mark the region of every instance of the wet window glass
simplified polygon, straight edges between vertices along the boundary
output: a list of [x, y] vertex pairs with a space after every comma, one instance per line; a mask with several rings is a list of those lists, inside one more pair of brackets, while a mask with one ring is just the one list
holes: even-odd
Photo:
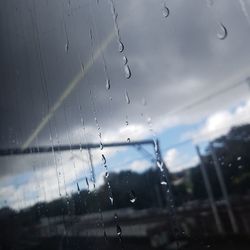
[[132, 249], [235, 249], [242, 250], [249, 249], [250, 241], [250, 48], [250, 0], [228, 0], [125, 0], [1, 0], [0, 5], [0, 160], [0, 249]]

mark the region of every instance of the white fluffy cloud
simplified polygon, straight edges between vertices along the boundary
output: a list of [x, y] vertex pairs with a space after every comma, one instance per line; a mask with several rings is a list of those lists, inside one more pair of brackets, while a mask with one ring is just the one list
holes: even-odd
[[138, 172], [142, 172], [149, 168], [150, 167], [150, 163], [148, 161], [144, 160], [137, 160], [133, 162], [129, 167], [129, 169], [131, 169], [133, 171]]
[[225, 110], [220, 111], [213, 114], [206, 118], [206, 119], [202, 126], [198, 129], [191, 132], [186, 133], [183, 137], [183, 138], [187, 139], [192, 139], [195, 143], [199, 142], [212, 140], [218, 137], [227, 133], [228, 133], [231, 128], [231, 127], [236, 126], [243, 124], [249, 123], [250, 121], [250, 100], [247, 100], [247, 101], [240, 105], [236, 107], [233, 111]]
[[177, 172], [189, 167], [191, 167], [197, 164], [198, 162], [198, 157], [189, 155], [184, 153], [185, 154], [179, 153], [181, 152], [174, 148], [165, 152], [164, 159], [170, 172]]

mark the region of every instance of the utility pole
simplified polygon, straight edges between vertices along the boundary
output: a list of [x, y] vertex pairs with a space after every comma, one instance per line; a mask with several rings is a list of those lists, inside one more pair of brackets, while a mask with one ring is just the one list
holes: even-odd
[[196, 146], [196, 150], [199, 158], [200, 160], [200, 166], [202, 174], [204, 181], [205, 186], [208, 196], [210, 204], [215, 221], [217, 229], [220, 234], [224, 234], [225, 233], [222, 224], [215, 201], [211, 186], [209, 180], [206, 170], [204, 162], [198, 146]]
[[227, 189], [225, 183], [225, 182], [220, 166], [217, 156], [214, 149], [213, 143], [212, 142], [208, 145], [210, 145], [210, 148], [214, 165], [219, 182], [224, 200], [226, 205], [228, 214], [232, 228], [234, 233], [238, 233], [239, 232], [237, 224], [232, 208], [231, 203], [229, 198]]

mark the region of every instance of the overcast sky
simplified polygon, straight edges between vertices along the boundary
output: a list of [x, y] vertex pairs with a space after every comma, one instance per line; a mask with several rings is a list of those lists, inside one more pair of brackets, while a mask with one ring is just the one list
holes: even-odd
[[[1, 148], [56, 144], [87, 142], [99, 142], [98, 132], [102, 132], [102, 142], [134, 140], [158, 136], [163, 148], [182, 140], [193, 139], [196, 143], [213, 138], [227, 132], [231, 126], [249, 122], [250, 107], [249, 96], [250, 91], [246, 80], [250, 75], [250, 17], [250, 1], [243, 0], [239, 1], [161, 0], [114, 0], [117, 15], [117, 27], [111, 9], [111, 1], [74, 0], [34, 1], [2, 0], [0, 5], [0, 56], [0, 110], [1, 114], [0, 133], [0, 142]], [[23, 192], [17, 182], [17, 175], [29, 185], [35, 176], [30, 177], [30, 172], [34, 166], [44, 167], [41, 172], [49, 182], [44, 185], [56, 187], [53, 156], [6, 157], [0, 160], [1, 190], [1, 196], [5, 197], [13, 192]], [[181, 169], [185, 166], [174, 162], [181, 154], [185, 163], [194, 163], [198, 160], [188, 151], [180, 152], [176, 149], [162, 152], [165, 160]], [[81, 161], [75, 160], [76, 170], [67, 171], [70, 183], [80, 171]], [[131, 164], [130, 169], [144, 169], [147, 165], [143, 159], [140, 164], [136, 160]], [[57, 157], [62, 162], [57, 165], [68, 164], [70, 157], [69, 153]], [[131, 77], [127, 79], [124, 70], [124, 55], [131, 72]], [[167, 5], [170, 12], [168, 17], [163, 16], [163, 1]], [[110, 157], [120, 153], [115, 150], [104, 151]], [[124, 45], [124, 51], [120, 53], [118, 47], [118, 38]], [[100, 152], [94, 152], [95, 162], [100, 163]], [[110, 79], [110, 90], [106, 89], [106, 79]], [[225, 33], [224, 26], [227, 31], [226, 39], [220, 39]], [[127, 104], [125, 93], [129, 96], [130, 104]], [[178, 135], [171, 137], [170, 132], [176, 135], [178, 126]], [[119, 28], [119, 38], [115, 29]], [[84, 120], [84, 128], [80, 120]]]

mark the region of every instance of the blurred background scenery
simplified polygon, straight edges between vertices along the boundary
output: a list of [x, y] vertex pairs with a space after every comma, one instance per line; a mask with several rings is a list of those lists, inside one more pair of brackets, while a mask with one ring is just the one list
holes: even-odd
[[0, 7], [0, 240], [0, 250], [11, 249], [94, 249], [149, 249], [230, 249], [244, 250], [250, 248], [250, 32], [250, 0], [154, 0], [0, 0]]

